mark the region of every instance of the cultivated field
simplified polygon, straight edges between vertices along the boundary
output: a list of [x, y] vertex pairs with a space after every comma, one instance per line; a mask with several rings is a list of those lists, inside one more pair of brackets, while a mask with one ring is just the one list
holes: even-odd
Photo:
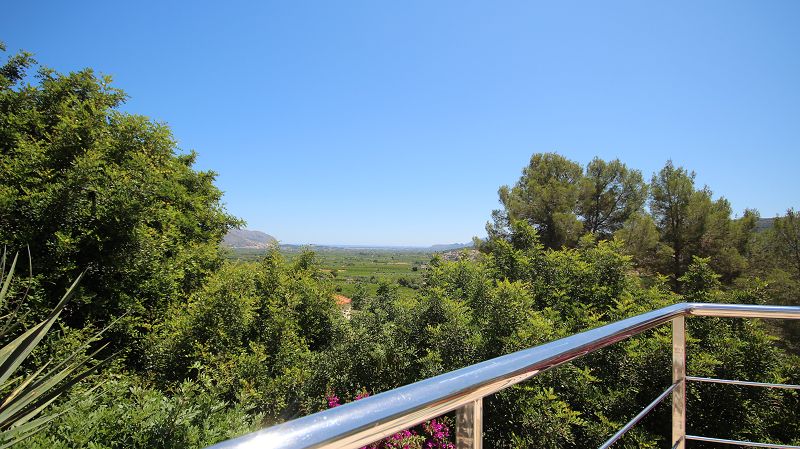
[[[422, 277], [427, 265], [434, 253], [430, 251], [409, 249], [307, 247], [315, 252], [317, 262], [322, 270], [331, 274], [337, 292], [349, 297], [353, 295], [358, 285], [363, 284], [370, 295], [374, 295], [382, 281], [397, 285], [399, 294], [411, 294], [422, 283]], [[229, 256], [231, 260], [256, 261], [264, 255], [265, 250], [247, 249], [232, 249]], [[304, 250], [300, 246], [281, 246], [281, 253], [291, 262]]]

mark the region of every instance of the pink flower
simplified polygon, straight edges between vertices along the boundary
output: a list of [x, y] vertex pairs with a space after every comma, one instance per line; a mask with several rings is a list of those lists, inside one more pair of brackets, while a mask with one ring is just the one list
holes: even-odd
[[[400, 431], [393, 435], [382, 440], [360, 448], [363, 449], [455, 449], [454, 444], [449, 441], [450, 433], [449, 422], [449, 418], [445, 417], [441, 419], [434, 419], [424, 423], [416, 428], [417, 430], [408, 429]], [[326, 396], [329, 408], [333, 408], [341, 405], [340, 399], [333, 391]], [[368, 397], [369, 393], [365, 390], [357, 394], [354, 400], [359, 400]]]
[[329, 394], [331, 395], [326, 396], [329, 408], [333, 408], [338, 406], [341, 405], [340, 400], [336, 394], [334, 393]]

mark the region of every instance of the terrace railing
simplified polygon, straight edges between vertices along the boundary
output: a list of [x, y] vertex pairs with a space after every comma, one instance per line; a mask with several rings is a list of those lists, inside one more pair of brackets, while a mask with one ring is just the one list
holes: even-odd
[[732, 440], [686, 434], [686, 382], [709, 382], [771, 388], [800, 389], [798, 385], [778, 384], [686, 376], [686, 359], [685, 317], [702, 316], [745, 318], [800, 319], [800, 307], [693, 303], [680, 303], [609, 324], [548, 343], [489, 360], [327, 410], [293, 420], [211, 446], [215, 449], [254, 449], [359, 448], [446, 413], [456, 411], [456, 445], [458, 449], [480, 449], [482, 445], [482, 402], [483, 398], [567, 362], [670, 321], [673, 333], [672, 358], [672, 384], [637, 415], [604, 443], [600, 448], [607, 449], [667, 397], [672, 396], [672, 449], [684, 449], [687, 441], [692, 440], [744, 446], [776, 448], [800, 448], [796, 446]]

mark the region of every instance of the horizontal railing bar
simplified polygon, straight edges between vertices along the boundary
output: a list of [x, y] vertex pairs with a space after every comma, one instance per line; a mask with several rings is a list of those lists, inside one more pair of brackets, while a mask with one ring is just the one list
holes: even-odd
[[744, 446], [783, 449], [800, 449], [800, 446], [781, 444], [762, 443], [715, 438], [698, 436], [690, 435], [686, 435], [686, 440], [690, 440], [708, 442], [724, 444]]
[[734, 304], [694, 303], [687, 303], [687, 314], [693, 316], [722, 317], [745, 318], [791, 319], [800, 319], [800, 307]]
[[669, 387], [625, 425], [603, 444], [597, 449], [607, 449], [623, 436], [628, 431], [642, 419], [659, 404], [680, 384], [676, 382]]
[[800, 390], [800, 385], [773, 383], [767, 383], [746, 381], [711, 378], [690, 376], [686, 376], [686, 380], [690, 381], [710, 383], [731, 384], [736, 385], [783, 389], [795, 389]]
[[257, 431], [250, 434], [210, 446], [215, 449], [247, 448], [282, 449], [334, 448], [339, 449], [355, 449], [425, 421], [452, 411], [466, 404], [516, 384], [547, 370], [650, 329], [682, 315], [776, 318], [800, 318], [800, 307], [758, 306], [693, 303], [680, 303], [622, 320], [538, 346], [502, 356], [320, 412]]

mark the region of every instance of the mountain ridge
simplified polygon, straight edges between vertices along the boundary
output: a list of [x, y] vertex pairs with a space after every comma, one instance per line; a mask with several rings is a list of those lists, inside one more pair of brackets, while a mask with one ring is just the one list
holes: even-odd
[[280, 244], [276, 238], [268, 234], [261, 231], [244, 229], [232, 229], [224, 236], [222, 244], [223, 246], [234, 249], [266, 249], [272, 246], [277, 245], [288, 248], [294, 248], [309, 247], [323, 249], [349, 249], [353, 250], [364, 249], [423, 251], [437, 252], [469, 248], [473, 246], [472, 242], [464, 243], [437, 244], [426, 246], [402, 245], [359, 245], [337, 244]]
[[224, 236], [222, 244], [228, 248], [239, 249], [266, 249], [273, 245], [277, 244], [277, 239], [270, 235], [260, 231], [243, 229], [232, 229]]

